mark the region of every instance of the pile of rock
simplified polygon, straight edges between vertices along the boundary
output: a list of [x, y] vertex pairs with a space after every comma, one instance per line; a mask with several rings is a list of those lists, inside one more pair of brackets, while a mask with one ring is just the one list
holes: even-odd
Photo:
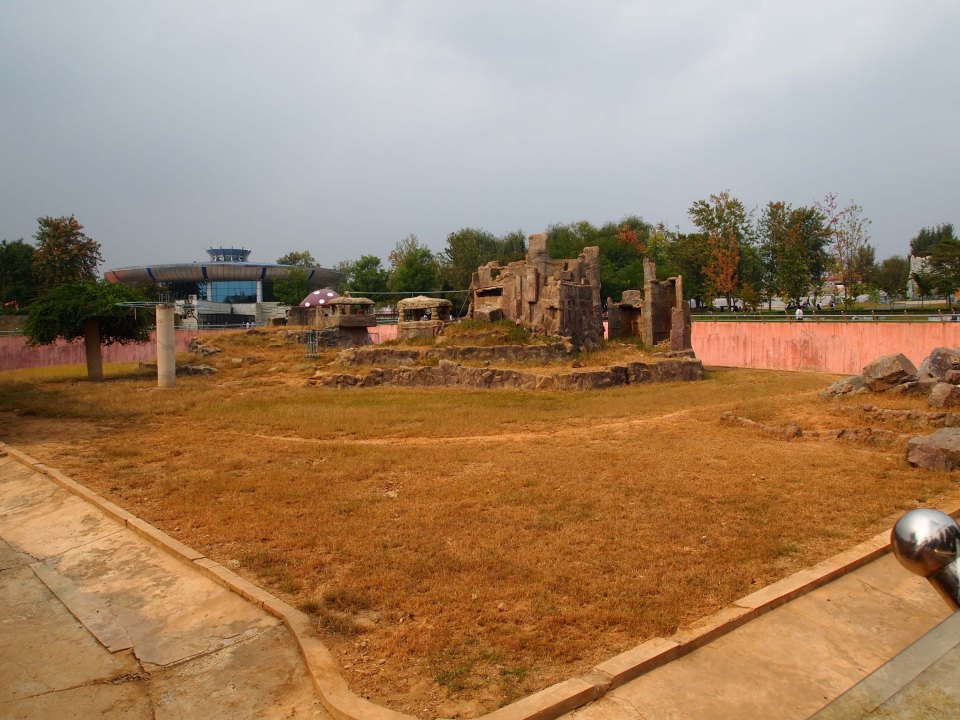
[[222, 348], [211, 345], [207, 345], [200, 337], [196, 337], [189, 340], [188, 350], [190, 353], [205, 357], [213, 356], [222, 352]]
[[887, 355], [879, 358], [864, 367], [862, 374], [836, 382], [819, 394], [822, 399], [832, 399], [845, 396], [872, 393], [886, 393], [898, 395], [927, 395], [929, 406], [940, 408], [960, 406], [960, 350], [945, 348], [936, 348], [921, 364], [918, 370], [904, 354]]

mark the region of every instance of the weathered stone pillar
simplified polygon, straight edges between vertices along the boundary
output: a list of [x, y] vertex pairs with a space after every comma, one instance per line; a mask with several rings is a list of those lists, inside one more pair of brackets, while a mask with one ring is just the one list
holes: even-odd
[[654, 335], [654, 294], [653, 285], [656, 281], [656, 265], [654, 261], [648, 257], [643, 260], [644, 278], [644, 301], [642, 315], [642, 341], [646, 346], [651, 347], [655, 344]]
[[157, 332], [157, 354], [158, 388], [175, 388], [176, 378], [175, 343], [174, 326], [174, 305], [157, 305], [156, 310]]

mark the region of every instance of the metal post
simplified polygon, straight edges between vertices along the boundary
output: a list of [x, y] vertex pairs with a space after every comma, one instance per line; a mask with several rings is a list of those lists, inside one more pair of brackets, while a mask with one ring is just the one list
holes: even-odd
[[176, 383], [176, 370], [174, 324], [174, 305], [161, 304], [156, 306], [157, 334], [157, 354], [158, 388], [174, 388]]
[[932, 509], [917, 509], [907, 513], [898, 520], [891, 533], [891, 543], [894, 554], [906, 569], [926, 578], [954, 611], [960, 610], [960, 525], [948, 514]]

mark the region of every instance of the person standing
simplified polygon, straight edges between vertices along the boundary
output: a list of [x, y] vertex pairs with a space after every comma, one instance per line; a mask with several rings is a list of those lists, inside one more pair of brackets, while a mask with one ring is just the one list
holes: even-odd
[[804, 315], [803, 311], [801, 307], [797, 307], [796, 311], [795, 312], [795, 317], [796, 321], [802, 321], [804, 316]]

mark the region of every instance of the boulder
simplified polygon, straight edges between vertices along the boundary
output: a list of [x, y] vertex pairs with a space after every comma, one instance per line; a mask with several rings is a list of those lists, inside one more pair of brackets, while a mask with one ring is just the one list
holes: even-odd
[[917, 373], [919, 380], [930, 379], [941, 380], [945, 379], [950, 371], [960, 370], [960, 351], [944, 347], [938, 347], [933, 350], [930, 355], [923, 360]]
[[938, 384], [936, 380], [921, 380], [917, 381], [910, 381], [894, 387], [888, 392], [892, 395], [903, 395], [907, 396], [926, 395], [930, 393], [934, 386]]
[[176, 375], [211, 375], [217, 372], [216, 368], [208, 365], [200, 364], [189, 364], [176, 367]]
[[960, 406], [960, 387], [946, 382], [938, 382], [929, 393], [928, 404], [930, 407], [943, 408]]
[[960, 428], [941, 428], [929, 436], [915, 436], [908, 441], [906, 459], [911, 465], [933, 470], [949, 471], [960, 466]]
[[857, 375], [837, 381], [824, 390], [820, 392], [819, 397], [823, 400], [833, 399], [858, 392], [866, 387], [865, 381], [863, 376]]
[[883, 392], [897, 385], [917, 379], [917, 369], [909, 359], [903, 354], [894, 354], [880, 357], [868, 364], [863, 370], [862, 375], [867, 386], [874, 392]]

